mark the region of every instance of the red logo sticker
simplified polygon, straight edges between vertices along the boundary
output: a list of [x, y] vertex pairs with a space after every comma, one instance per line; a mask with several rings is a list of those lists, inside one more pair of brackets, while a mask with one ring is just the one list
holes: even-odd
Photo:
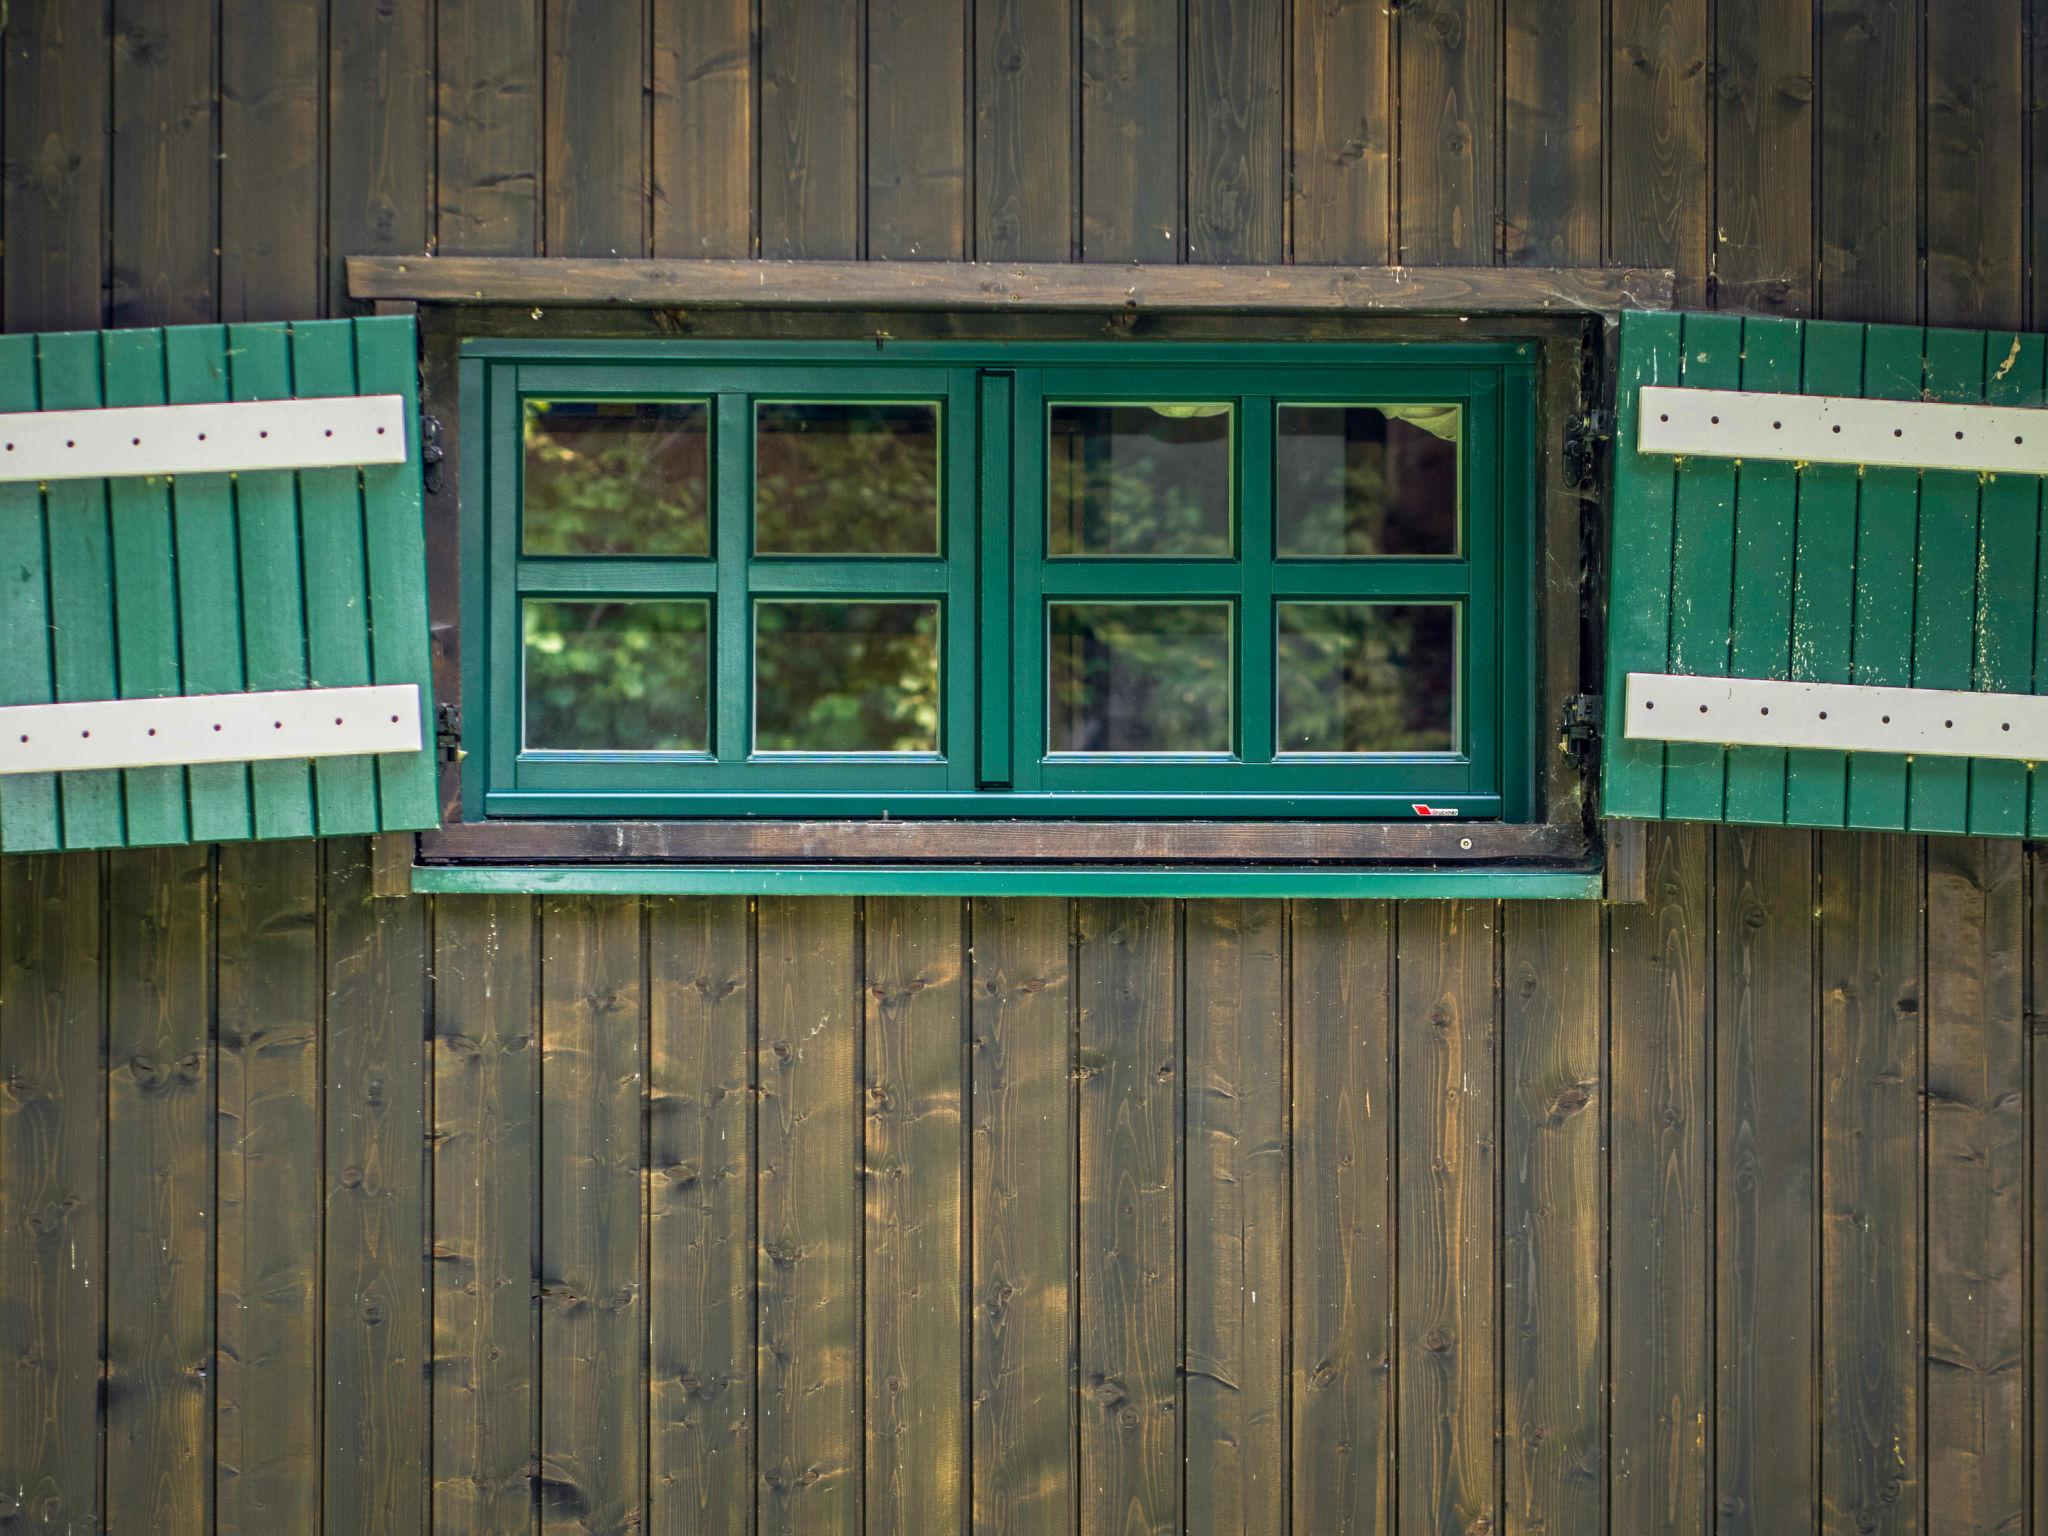
[[1457, 817], [1461, 812], [1456, 808], [1433, 807], [1422, 803], [1414, 803], [1412, 808], [1417, 816], [1424, 817]]

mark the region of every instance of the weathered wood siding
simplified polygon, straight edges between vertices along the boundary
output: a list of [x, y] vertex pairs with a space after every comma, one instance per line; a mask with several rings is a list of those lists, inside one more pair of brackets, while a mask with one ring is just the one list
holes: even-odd
[[[298, 1531], [1155, 1531], [2048, 1533], [2048, 1262], [2048, 1089], [2031, 991], [2048, 972], [2048, 865], [2015, 844], [1659, 826], [1647, 906], [377, 899], [361, 841], [0, 859], [0, 1530]], [[1688, 302], [1855, 320], [2002, 326], [2046, 321], [2035, 253], [2048, 145], [2031, 0], [873, 0], [206, 0], [11, 0], [0, 68], [0, 321], [9, 330], [297, 318], [343, 311], [339, 259], [353, 251], [1673, 264]]]

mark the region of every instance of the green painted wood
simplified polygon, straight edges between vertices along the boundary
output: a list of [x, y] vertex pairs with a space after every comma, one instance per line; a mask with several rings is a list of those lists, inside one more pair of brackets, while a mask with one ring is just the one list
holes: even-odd
[[[1681, 377], [1681, 318], [1675, 315], [1631, 315], [1622, 332], [1617, 397], [1613, 517], [1610, 532], [1606, 720], [1621, 721], [1627, 672], [1666, 670], [1669, 661], [1672, 581], [1673, 520], [1678, 476], [1670, 459], [1637, 452], [1639, 397], [1643, 386], [1677, 384]], [[1663, 813], [1665, 751], [1661, 743], [1632, 741], [1612, 730], [1603, 746], [1603, 808], [1609, 816], [1653, 818]]]
[[[1679, 468], [1671, 563], [1671, 626], [1668, 670], [1691, 675], [1721, 676], [1730, 672], [1737, 473], [1734, 461], [1702, 457], [1684, 462]], [[1665, 747], [1664, 813], [1675, 819], [1720, 820], [1725, 813], [1725, 748], [1708, 744], [1672, 743]], [[1743, 322], [1738, 317], [1694, 314], [1683, 318], [1683, 382], [1688, 388], [1735, 389], [1741, 379]]]
[[[49, 619], [49, 575], [43, 495], [38, 485], [0, 484], [0, 653], [8, 662], [0, 671], [0, 704], [42, 703], [53, 700], [55, 688]], [[56, 849], [62, 845], [57, 780], [53, 775], [19, 775], [0, 778], [0, 852]], [[32, 335], [0, 336], [0, 412], [30, 411], [37, 408], [37, 339]]]
[[[2036, 619], [2042, 478], [2034, 476], [1986, 476], [1981, 486], [1974, 687], [2001, 692], [2028, 693], [2036, 691]], [[2026, 833], [2033, 772], [2025, 762], [1977, 761], [1971, 764], [1969, 826], [1973, 834], [2020, 837]], [[2043, 399], [2044, 367], [2048, 367], [2048, 338], [1990, 333], [1985, 354], [1985, 400], [1999, 406], [2039, 405]]]
[[[1738, 468], [1729, 671], [1734, 676], [1779, 679], [1790, 677], [1795, 567], [1797, 467], [1784, 463], [1746, 462]], [[1786, 753], [1781, 749], [1737, 747], [1727, 753], [1725, 817], [1731, 821], [1768, 824], [1785, 820]], [[1799, 393], [1801, 383], [1803, 328], [1798, 322], [1751, 318], [1743, 327], [1741, 388], [1754, 393]]]
[[[1908, 468], [1863, 469], [1858, 511], [1853, 683], [1909, 687], [1913, 681], [1913, 609], [1921, 476]], [[1907, 763], [1898, 755], [1858, 753], [1850, 755], [1847, 823], [1855, 828], [1898, 829], [1907, 825]], [[1911, 327], [1871, 326], [1865, 341], [1864, 393], [1867, 398], [1918, 399], [1921, 395], [1923, 332]]]
[[[64, 702], [118, 697], [112, 554], [105, 482], [97, 481], [51, 482], [45, 497], [56, 700]], [[89, 408], [103, 404], [100, 348], [97, 333], [46, 334], [40, 341], [40, 394], [43, 409]], [[126, 838], [118, 771], [62, 774], [59, 781], [64, 846], [74, 848], [118, 845]]]
[[[369, 638], [370, 617], [362, 520], [361, 471], [352, 467], [307, 470], [299, 473], [300, 529], [305, 577], [305, 630], [308, 679], [312, 687], [359, 686], [373, 682]], [[294, 395], [301, 398], [357, 393], [353, 327], [347, 321], [301, 322], [291, 326]], [[314, 764], [318, 832], [324, 836], [378, 830], [375, 762], [366, 756], [317, 759]]]
[[[196, 695], [237, 691], [244, 687], [242, 583], [236, 545], [233, 478], [227, 475], [177, 476], [172, 485], [179, 652], [184, 689]], [[167, 400], [171, 404], [217, 403], [229, 398], [225, 328], [212, 326], [171, 327], [163, 333]], [[254, 835], [249, 765], [205, 764], [186, 768], [191, 834], [196, 841], [240, 840]]]
[[[1795, 680], [1845, 683], [1851, 680], [1855, 607], [1855, 560], [1843, 556], [1856, 547], [1859, 476], [1853, 465], [1808, 465], [1798, 477], [1794, 585], [1789, 676]], [[1787, 754], [1785, 821], [1799, 825], [1833, 827], [1844, 825], [1847, 812], [1848, 753], [1796, 749]], [[1860, 397], [1863, 393], [1864, 328], [1840, 323], [1810, 322], [1805, 327], [1801, 393]]]
[[[179, 661], [179, 613], [167, 477], [128, 477], [108, 480], [107, 491], [114, 588], [117, 671], [119, 697], [164, 697], [184, 692]], [[122, 771], [128, 845], [182, 843], [188, 839], [185, 774], [181, 767], [149, 767]], [[105, 403], [109, 406], [146, 406], [166, 403], [163, 332], [155, 330], [122, 330], [102, 333]]]
[[[1919, 539], [1915, 572], [1912, 681], [1915, 686], [1940, 689], [1971, 689], [1977, 637], [1981, 476], [1972, 472], [1928, 470], [1921, 477]], [[1971, 765], [1967, 759], [1917, 757], [1910, 766], [1907, 827], [1915, 831], [1962, 833], [1969, 825]], [[1985, 339], [1982, 333], [1932, 329], [1926, 332], [1924, 394], [1929, 398], [1966, 404], [1983, 400]]]

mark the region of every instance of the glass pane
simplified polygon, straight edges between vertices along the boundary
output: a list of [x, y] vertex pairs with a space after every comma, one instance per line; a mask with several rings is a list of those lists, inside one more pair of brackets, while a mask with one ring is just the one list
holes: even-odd
[[1462, 430], [1462, 409], [1452, 405], [1372, 406], [1281, 405], [1277, 412], [1275, 523], [1279, 555], [1317, 557], [1456, 554], [1459, 548], [1459, 446]]
[[772, 554], [936, 554], [939, 549], [939, 408], [934, 404], [761, 403], [757, 408], [756, 551]]
[[1049, 551], [1054, 555], [1139, 556], [1228, 556], [1231, 552], [1231, 408], [1228, 404], [1078, 405], [1051, 406], [1049, 442]]
[[1279, 751], [1286, 753], [1399, 753], [1452, 751], [1456, 747], [1457, 627], [1455, 607], [1447, 604], [1282, 603], [1278, 609], [1277, 689]]
[[1050, 616], [1050, 751], [1057, 753], [1181, 753], [1228, 754], [1232, 749], [1232, 651], [1228, 604], [1052, 604]]
[[528, 750], [701, 752], [707, 750], [709, 681], [708, 606], [704, 601], [562, 601], [529, 599], [523, 603], [525, 716], [524, 745]]
[[704, 402], [528, 401], [525, 408], [522, 538], [524, 552], [531, 555], [706, 555], [709, 550], [708, 487], [709, 412]]
[[766, 752], [936, 753], [939, 745], [939, 605], [935, 602], [845, 602], [777, 601], [756, 606], [756, 750]]

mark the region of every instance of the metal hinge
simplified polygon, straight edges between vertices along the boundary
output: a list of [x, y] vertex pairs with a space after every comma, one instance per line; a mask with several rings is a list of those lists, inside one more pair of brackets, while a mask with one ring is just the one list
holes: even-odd
[[442, 426], [437, 417], [422, 412], [420, 424], [421, 458], [424, 488], [427, 494], [438, 494], [442, 488], [442, 465], [445, 455], [442, 437]]
[[1564, 465], [1567, 482], [1573, 489], [1588, 490], [1596, 487], [1602, 446], [1612, 440], [1614, 425], [1613, 413], [1603, 408], [1595, 408], [1569, 417], [1566, 426], [1564, 449]]
[[464, 755], [461, 746], [461, 721], [459, 707], [448, 703], [440, 703], [437, 708], [437, 723], [435, 737], [436, 750], [441, 761], [452, 763], [459, 762]]
[[1601, 742], [1604, 716], [1604, 702], [1600, 695], [1578, 694], [1567, 698], [1562, 714], [1561, 729], [1565, 749], [1580, 759], [1588, 758]]

